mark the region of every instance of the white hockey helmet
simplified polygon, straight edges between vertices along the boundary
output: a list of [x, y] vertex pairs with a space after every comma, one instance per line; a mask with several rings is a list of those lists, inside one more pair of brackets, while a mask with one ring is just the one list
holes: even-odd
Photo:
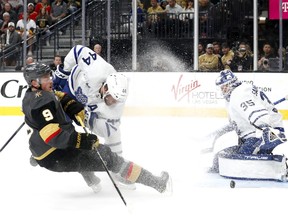
[[227, 69], [220, 71], [220, 75], [217, 78], [215, 83], [220, 89], [224, 98], [229, 102], [230, 96], [232, 92], [236, 87], [240, 85], [241, 82], [238, 79], [233, 73], [231, 70]]
[[108, 76], [104, 85], [107, 85], [108, 89], [108, 91], [104, 94], [106, 95], [110, 95], [116, 100], [120, 102], [124, 102], [127, 98], [128, 94], [128, 79], [124, 74], [115, 72], [117, 73], [113, 73]]

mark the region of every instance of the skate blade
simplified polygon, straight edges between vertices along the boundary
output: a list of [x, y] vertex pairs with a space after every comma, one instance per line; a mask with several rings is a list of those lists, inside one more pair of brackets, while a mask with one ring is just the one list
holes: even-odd
[[102, 186], [99, 182], [98, 184], [95, 184], [89, 187], [93, 190], [94, 193], [98, 193], [102, 190]]
[[169, 178], [166, 184], [166, 189], [161, 193], [166, 196], [171, 196], [173, 193], [173, 182], [171, 177], [169, 174]]

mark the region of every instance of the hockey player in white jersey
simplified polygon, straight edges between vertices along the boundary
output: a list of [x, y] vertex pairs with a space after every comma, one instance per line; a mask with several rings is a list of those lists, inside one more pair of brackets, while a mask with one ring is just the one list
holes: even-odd
[[[77, 45], [71, 49], [64, 59], [64, 65], [60, 65], [58, 66], [54, 76], [54, 89], [63, 91], [67, 93], [85, 106], [85, 125], [94, 133], [98, 136], [104, 138], [105, 144], [109, 146], [113, 152], [118, 153], [120, 156], [122, 153], [122, 148], [120, 126], [120, 119], [122, 115], [125, 103], [128, 93], [128, 79], [123, 73], [117, 73], [113, 66], [105, 61], [102, 57], [98, 55], [88, 47]], [[129, 182], [125, 182], [125, 187], [129, 187], [131, 189], [135, 189], [135, 184], [129, 184]], [[124, 179], [117, 179], [121, 181]], [[113, 176], [116, 178], [119, 176]]]
[[282, 116], [264, 93], [255, 86], [250, 84], [239, 81], [232, 71], [224, 69], [216, 80], [216, 86], [220, 88], [223, 96], [227, 102], [227, 110], [231, 127], [229, 128], [235, 130], [239, 138], [239, 142], [237, 146], [228, 147], [216, 154], [212, 170], [216, 171], [222, 176], [235, 178], [252, 179], [261, 179], [286, 180], [287, 175], [286, 162], [286, 157], [283, 155], [273, 155], [272, 153], [275, 147], [287, 141], [286, 140], [282, 119]]

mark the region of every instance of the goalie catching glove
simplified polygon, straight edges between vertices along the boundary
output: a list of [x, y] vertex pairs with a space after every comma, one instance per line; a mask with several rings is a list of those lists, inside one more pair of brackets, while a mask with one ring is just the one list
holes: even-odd
[[55, 91], [55, 95], [57, 96], [60, 101], [61, 104], [64, 111], [69, 117], [71, 119], [78, 125], [80, 125], [80, 123], [75, 116], [78, 116], [83, 122], [85, 114], [84, 110], [84, 106], [80, 103], [76, 101], [67, 94], [59, 91]]
[[255, 148], [253, 154], [270, 154], [276, 146], [277, 146], [287, 141], [287, 138], [285, 137], [284, 130], [283, 128], [274, 128], [267, 126], [268, 127], [263, 127], [261, 128], [262, 132], [262, 137], [261, 142], [259, 146]]
[[77, 137], [76, 148], [80, 149], [91, 150], [95, 150], [99, 145], [99, 140], [97, 136], [93, 134], [81, 133], [77, 133]]

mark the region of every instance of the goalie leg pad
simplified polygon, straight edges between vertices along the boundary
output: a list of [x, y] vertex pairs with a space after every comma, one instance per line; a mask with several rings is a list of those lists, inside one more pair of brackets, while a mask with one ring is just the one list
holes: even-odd
[[262, 138], [253, 137], [249, 137], [251, 138], [248, 138], [244, 140], [240, 140], [239, 142], [240, 146], [239, 144], [239, 149], [236, 151], [240, 154], [250, 155], [254, 153], [257, 154], [254, 152], [256, 148], [260, 148], [259, 147], [262, 142]]
[[223, 151], [218, 154], [219, 164], [219, 174], [224, 177], [240, 179], [266, 180], [286, 181], [287, 174], [286, 157], [281, 155], [252, 155], [238, 154], [236, 153], [232, 154], [228, 154]]

